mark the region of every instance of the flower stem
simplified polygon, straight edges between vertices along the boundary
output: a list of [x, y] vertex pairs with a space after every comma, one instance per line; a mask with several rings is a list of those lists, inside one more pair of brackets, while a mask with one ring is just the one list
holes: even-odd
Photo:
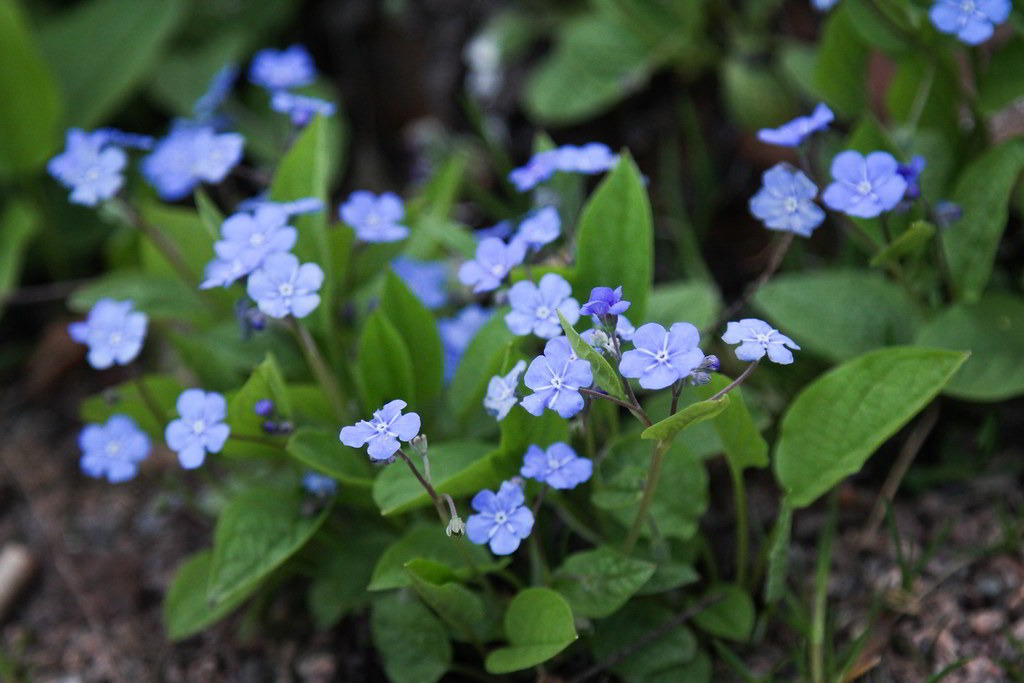
[[623, 552], [627, 555], [631, 553], [639, 536], [640, 530], [645, 521], [657, 487], [663, 461], [671, 442], [666, 440], [660, 440], [655, 443], [653, 455], [649, 468], [643, 494], [638, 510], [623, 546]]
[[147, 237], [161, 253], [183, 281], [190, 286], [195, 286], [198, 282], [198, 278], [186, 262], [180, 250], [164, 233], [144, 219], [140, 211], [132, 205], [117, 199], [115, 205], [125, 219]]
[[308, 364], [325, 394], [337, 419], [344, 422], [346, 415], [342, 394], [336, 379], [325, 361], [309, 331], [298, 321], [289, 315], [287, 321], [297, 339]]
[[581, 388], [579, 393], [589, 396], [609, 401], [627, 409], [648, 428], [652, 423], [643, 410], [636, 404], [632, 404], [607, 394], [587, 388]]
[[742, 587], [746, 584], [748, 569], [748, 558], [749, 538], [747, 505], [742, 468], [735, 465], [729, 460], [729, 468], [733, 486], [736, 521], [736, 584]]
[[734, 380], [728, 385], [712, 396], [709, 400], [713, 401], [721, 398], [737, 386], [744, 382], [753, 372], [755, 368], [759, 365], [761, 359], [757, 359], [748, 365], [746, 369]]
[[795, 233], [786, 233], [778, 241], [769, 258], [768, 263], [758, 278], [745, 289], [741, 297], [728, 307], [716, 320], [711, 326], [701, 331], [702, 335], [717, 329], [731, 318], [748, 304], [757, 292], [775, 273], [781, 265], [785, 256], [793, 243], [795, 237]]
[[[411, 458], [407, 455], [403, 449], [399, 448], [397, 452], [406, 463], [416, 478], [431, 498], [437, 510], [442, 523], [447, 524], [449, 520], [445, 515], [444, 505], [439, 495], [432, 485], [426, 480], [416, 467]], [[452, 510], [454, 506], [452, 502]]]

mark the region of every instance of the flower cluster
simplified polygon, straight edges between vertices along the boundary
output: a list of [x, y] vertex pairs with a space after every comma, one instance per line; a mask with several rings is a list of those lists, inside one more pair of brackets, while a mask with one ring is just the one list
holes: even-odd
[[546, 181], [557, 172], [576, 173], [591, 175], [602, 173], [614, 167], [619, 159], [608, 146], [601, 143], [593, 142], [580, 146], [566, 145], [534, 154], [526, 164], [511, 171], [508, 176], [509, 181], [521, 192], [529, 191], [539, 184]]

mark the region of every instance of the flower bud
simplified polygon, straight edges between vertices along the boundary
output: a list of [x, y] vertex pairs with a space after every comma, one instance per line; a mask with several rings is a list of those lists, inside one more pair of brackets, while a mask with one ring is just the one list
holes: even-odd
[[465, 533], [465, 524], [461, 518], [456, 515], [451, 518], [446, 528], [446, 534], [450, 537], [454, 535], [459, 537]]
[[275, 407], [273, 401], [267, 398], [263, 398], [255, 402], [252, 407], [252, 411], [257, 415], [263, 417], [269, 417], [273, 414]]

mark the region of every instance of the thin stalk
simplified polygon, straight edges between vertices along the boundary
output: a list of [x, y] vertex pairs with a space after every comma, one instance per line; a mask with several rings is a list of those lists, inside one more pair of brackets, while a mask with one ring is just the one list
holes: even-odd
[[649, 468], [642, 498], [634, 520], [623, 545], [623, 552], [628, 555], [633, 550], [643, 524], [646, 518], [656, 490], [665, 454], [670, 446], [670, 441], [660, 440], [655, 443], [653, 455]]
[[130, 204], [117, 199], [116, 206], [121, 209], [122, 213], [131, 223], [135, 227], [147, 237], [162, 254], [183, 281], [190, 286], [194, 286], [199, 282], [198, 278], [186, 262], [180, 250], [164, 233], [144, 219], [140, 211]]
[[676, 414], [678, 407], [678, 403], [683, 386], [683, 380], [681, 379], [672, 385], [672, 398], [670, 411], [670, 415]]
[[709, 400], [718, 400], [728, 393], [737, 386], [744, 382], [753, 372], [759, 364], [761, 359], [757, 359], [748, 365], [746, 369], [734, 380], [728, 385], [712, 396]]
[[548, 489], [548, 485], [545, 483], [542, 488], [535, 501], [532, 511], [535, 521], [538, 514], [546, 493]]
[[742, 468], [735, 465], [729, 459], [729, 468], [733, 487], [736, 521], [736, 583], [742, 587], [746, 585], [748, 573], [748, 560], [749, 538], [747, 502]]
[[880, 223], [884, 240], [886, 245], [891, 245], [893, 241], [893, 237], [887, 214], [883, 214], [880, 218]]
[[337, 381], [319, 350], [314, 339], [306, 328], [290, 315], [287, 319], [290, 327], [299, 342], [300, 347], [306, 360], [327, 398], [337, 419], [343, 422], [346, 418], [343, 398]]
[[750, 302], [757, 292], [778, 270], [795, 239], [795, 233], [787, 233], [780, 238], [771, 254], [767, 265], [758, 278], [745, 289], [741, 297], [728, 307], [709, 328], [702, 330], [702, 335], [715, 330], [730, 319]]
[[444, 504], [440, 496], [431, 484], [424, 477], [415, 466], [413, 462], [403, 449], [399, 448], [397, 452], [407, 465], [421, 485], [425, 489], [435, 506], [442, 522], [447, 525], [449, 521], [445, 514]]
[[838, 510], [838, 497], [837, 490], [833, 490], [830, 497], [828, 518], [820, 541], [815, 580], [815, 588], [811, 627], [810, 650], [810, 670], [813, 683], [825, 683], [824, 660], [824, 648], [828, 578], [832, 556], [832, 546], [837, 524]]

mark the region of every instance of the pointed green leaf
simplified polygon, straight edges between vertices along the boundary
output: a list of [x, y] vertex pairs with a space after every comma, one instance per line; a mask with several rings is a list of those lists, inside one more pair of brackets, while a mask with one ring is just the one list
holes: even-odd
[[576, 616], [591, 618], [605, 618], [620, 609], [654, 574], [657, 565], [653, 563], [625, 556], [608, 547], [602, 547], [570, 555], [553, 574], [553, 586], [568, 600]]
[[338, 430], [309, 427], [302, 427], [292, 434], [286, 445], [287, 453], [305, 465], [337, 480], [345, 485], [369, 490], [373, 484], [374, 470], [365, 452], [347, 447], [340, 443]]
[[681, 431], [694, 424], [713, 418], [723, 412], [730, 405], [730, 396], [726, 394], [717, 399], [700, 401], [692, 404], [663, 420], [645, 429], [641, 434], [641, 439], [671, 441]]
[[[258, 400], [269, 399], [273, 401], [277, 418], [286, 419], [291, 417], [291, 410], [283, 376], [273, 354], [268, 353], [263, 362], [254, 369], [252, 375], [240, 389], [229, 397], [228, 404], [227, 421], [231, 428], [233, 436], [243, 436], [271, 440], [263, 430], [263, 422], [268, 419], [253, 413], [253, 407]], [[225, 444], [222, 453], [227, 456], [254, 456], [273, 457], [281, 455], [281, 446], [265, 445], [253, 442], [229, 439]]]
[[720, 584], [709, 587], [706, 595], [715, 595], [722, 594], [723, 598], [695, 616], [694, 621], [699, 628], [714, 636], [743, 642], [749, 639], [754, 626], [755, 612], [753, 602], [749, 594], [737, 585]]
[[358, 370], [363, 398], [364, 413], [378, 409], [387, 402], [396, 399], [401, 399], [415, 406], [414, 372], [410, 352], [398, 331], [382, 310], [378, 309], [367, 319], [360, 338], [358, 354]]
[[494, 674], [508, 673], [532, 667], [549, 660], [574, 642], [578, 637], [576, 632], [571, 608], [564, 598], [555, 591], [544, 588], [528, 588], [518, 593], [509, 605], [504, 618], [505, 633], [510, 645], [492, 651], [486, 658], [485, 667], [488, 672]]
[[510, 345], [518, 338], [509, 331], [502, 312], [498, 311], [477, 331], [460, 360], [448, 392], [449, 401], [456, 415], [463, 418], [475, 409], [479, 410], [490, 378], [501, 370], [501, 366]]
[[374, 600], [370, 622], [374, 645], [381, 656], [380, 660], [389, 680], [395, 683], [433, 683], [441, 679], [450, 666], [452, 657], [451, 645], [443, 624], [412, 594], [404, 592], [393, 593]]
[[764, 600], [767, 604], [771, 605], [779, 601], [784, 595], [786, 588], [786, 580], [788, 569], [792, 520], [792, 508], [783, 503], [770, 536], [764, 590]]
[[17, 201], [10, 201], [0, 215], [0, 316], [2, 314], [5, 297], [17, 286], [21, 275], [22, 264], [29, 244], [41, 226], [39, 212], [31, 205]]
[[[648, 683], [652, 681], [676, 681], [690, 683], [692, 679], [679, 676], [679, 668], [694, 659], [698, 651], [696, 638], [691, 630], [683, 624], [671, 629], [661, 637], [647, 643], [621, 661], [612, 665], [610, 669], [628, 683]], [[596, 660], [602, 661], [612, 654], [636, 643], [641, 643], [649, 633], [669, 622], [675, 615], [663, 601], [645, 600], [634, 600], [611, 616], [595, 623], [595, 632], [590, 646]], [[660, 678], [666, 672], [670, 672], [668, 678]]]
[[871, 266], [887, 265], [897, 262], [900, 258], [920, 252], [934, 236], [936, 229], [932, 223], [923, 220], [919, 220], [914, 222], [890, 244], [873, 256], [870, 261]]
[[[409, 528], [403, 536], [389, 546], [381, 555], [375, 567], [367, 591], [379, 591], [410, 586], [412, 582], [404, 567], [408, 562], [415, 559], [428, 560], [446, 567], [461, 579], [466, 579], [478, 572], [487, 572], [506, 565], [508, 560], [495, 561], [483, 546], [475, 545], [463, 538], [447, 537], [443, 524], [435, 517], [431, 523], [418, 523]], [[461, 549], [456, 545], [460, 543], [465, 546]]]
[[192, 555], [179, 565], [164, 598], [163, 611], [163, 621], [168, 638], [173, 641], [181, 640], [197, 633], [218, 621], [232, 611], [247, 597], [247, 593], [240, 592], [231, 598], [216, 605], [211, 605], [206, 598], [206, 594], [213, 557], [213, 550], [203, 550]]
[[422, 410], [426, 410], [442, 389], [443, 361], [441, 344], [436, 321], [431, 313], [393, 271], [388, 271], [380, 305], [381, 309], [396, 329], [410, 351], [416, 349], [411, 356], [416, 392], [416, 406]]
[[[712, 425], [720, 440], [726, 456], [735, 467], [741, 470], [748, 467], [766, 467], [769, 463], [767, 443], [758, 430], [744, 400], [741, 387], [737, 386], [728, 393], [730, 400], [727, 407], [713, 419]], [[711, 383], [696, 388], [695, 394], [705, 400], [726, 387], [731, 381], [728, 377], [718, 374], [713, 374]]]
[[442, 566], [425, 560], [415, 559], [406, 563], [405, 569], [411, 579], [413, 588], [424, 602], [444, 621], [450, 625], [455, 633], [464, 641], [479, 641], [485, 636], [486, 622], [486, 614], [484, 604], [480, 597], [457, 581], [452, 573]]
[[621, 382], [617, 373], [605, 358], [582, 339], [573, 327], [567, 322], [562, 313], [558, 312], [559, 320], [572, 348], [578, 357], [587, 361], [591, 366], [595, 382], [609, 394], [623, 400], [626, 398]]

